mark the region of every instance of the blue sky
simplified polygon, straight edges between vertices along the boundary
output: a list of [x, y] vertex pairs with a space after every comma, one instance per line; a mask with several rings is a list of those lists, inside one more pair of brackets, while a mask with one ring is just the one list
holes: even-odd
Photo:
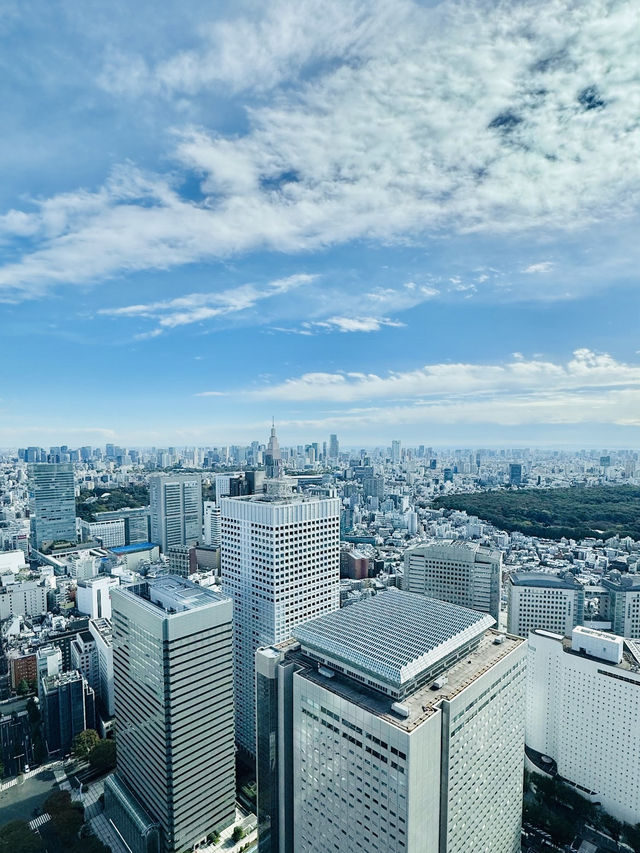
[[640, 245], [640, 9], [635, 1], [595, 0], [507, 3], [421, 3], [404, 0], [313, 0], [219, 3], [9, 2], [0, 9], [2, 132], [0, 136], [0, 444], [212, 444], [264, 438], [273, 413], [283, 444], [323, 439], [336, 431], [344, 444], [408, 443], [615, 446], [637, 447], [640, 421]]

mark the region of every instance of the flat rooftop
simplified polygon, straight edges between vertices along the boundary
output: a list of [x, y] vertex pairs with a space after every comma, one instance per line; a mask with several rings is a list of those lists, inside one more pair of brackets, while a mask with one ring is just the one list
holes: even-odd
[[[331, 679], [321, 674], [311, 660], [305, 656], [303, 650], [289, 651], [288, 659], [294, 659], [306, 667], [300, 674], [306, 679], [324, 688], [409, 733], [439, 710], [440, 704], [445, 699], [450, 700], [467, 687], [494, 665], [525, 642], [522, 638], [502, 634], [492, 629], [485, 631], [478, 645], [455, 664], [445, 671], [446, 682], [440, 689], [433, 689], [427, 683], [400, 701], [409, 713], [404, 719], [392, 710], [395, 700], [346, 676], [336, 673]], [[500, 644], [493, 643], [497, 637], [505, 638]], [[351, 605], [348, 610], [357, 605]]]
[[215, 592], [209, 588], [203, 587], [179, 576], [169, 574], [146, 580], [141, 583], [120, 587], [117, 592], [138, 598], [141, 602], [155, 610], [164, 611], [163, 615], [167, 616], [186, 611], [192, 611], [213, 604], [228, 601], [228, 597]]
[[108, 550], [112, 553], [119, 555], [150, 550], [159, 546], [149, 542], [145, 542], [141, 543], [135, 543], [128, 545], [110, 547]]
[[330, 666], [333, 661], [398, 689], [415, 679], [459, 648], [478, 639], [496, 621], [489, 615], [417, 594], [391, 589], [386, 592], [317, 618], [294, 629], [294, 636], [304, 649], [321, 658]]
[[582, 585], [571, 576], [569, 579], [560, 577], [554, 574], [541, 572], [515, 572], [510, 575], [510, 580], [513, 585], [520, 586], [557, 588], [574, 590], [583, 588]]

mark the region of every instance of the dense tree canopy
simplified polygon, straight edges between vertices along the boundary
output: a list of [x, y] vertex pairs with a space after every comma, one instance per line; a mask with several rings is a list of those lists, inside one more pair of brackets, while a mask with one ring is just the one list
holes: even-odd
[[[97, 488], [89, 492], [83, 492], [76, 500], [76, 513], [78, 517], [88, 522], [95, 521], [94, 513], [116, 510], [128, 507], [133, 508], [147, 506], [149, 502], [149, 491], [147, 485], [137, 484], [115, 488]], [[97, 501], [91, 500], [98, 497]]]
[[441, 496], [434, 501], [434, 506], [449, 509], [463, 510], [508, 531], [520, 531], [524, 534], [554, 539], [594, 537], [604, 539], [617, 535], [640, 539], [640, 487], [618, 485], [595, 487], [576, 487], [557, 489], [540, 489], [505, 490]]

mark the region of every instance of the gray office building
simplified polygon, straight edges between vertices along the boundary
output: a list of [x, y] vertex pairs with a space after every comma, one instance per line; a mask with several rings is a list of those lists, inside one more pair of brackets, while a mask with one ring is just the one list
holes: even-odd
[[28, 464], [28, 482], [31, 525], [31, 536], [32, 546], [38, 549], [53, 542], [60, 541], [75, 543], [77, 541], [74, 475], [72, 463], [49, 464], [45, 463]]
[[229, 826], [235, 818], [235, 760], [232, 654], [232, 600], [177, 576], [168, 575], [112, 590], [112, 614], [115, 711], [118, 752], [116, 777], [105, 796], [107, 813], [132, 849], [141, 853], [157, 849], [166, 853], [180, 853], [203, 842], [209, 834]]
[[256, 652], [258, 825], [260, 853], [361, 853], [468, 853], [477, 851], [520, 853], [525, 719], [526, 641], [492, 631], [493, 617], [419, 595], [392, 590], [295, 627], [292, 639]]
[[86, 729], [95, 729], [95, 693], [79, 671], [71, 671], [42, 676], [39, 691], [46, 746], [49, 755], [61, 758], [71, 753], [74, 737]]
[[160, 474], [151, 476], [149, 480], [151, 521], [151, 541], [159, 545], [163, 553], [176, 546], [197, 544], [202, 538], [203, 513], [202, 490], [202, 481], [200, 474]]

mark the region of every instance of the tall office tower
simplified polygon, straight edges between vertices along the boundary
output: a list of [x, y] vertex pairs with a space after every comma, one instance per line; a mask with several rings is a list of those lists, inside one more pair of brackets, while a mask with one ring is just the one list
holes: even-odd
[[401, 457], [401, 440], [393, 440], [391, 447], [391, 458], [392, 462], [399, 462]]
[[317, 851], [407, 853], [519, 853], [520, 847], [526, 656], [526, 641], [490, 631], [491, 616], [425, 597], [393, 590], [311, 621], [294, 630], [294, 639], [259, 651], [256, 656], [258, 809], [259, 853], [313, 853]]
[[283, 473], [282, 460], [274, 423], [272, 423], [271, 433], [265, 454], [265, 458], [266, 474], [267, 478], [277, 478], [281, 477]]
[[221, 512], [219, 507], [215, 502], [209, 501], [204, 501], [204, 544], [208, 546], [220, 547], [221, 542]]
[[41, 680], [40, 699], [46, 746], [49, 756], [64, 757], [71, 752], [73, 741], [76, 736], [87, 728], [95, 729], [95, 694], [82, 675], [75, 670], [52, 675], [43, 675]]
[[509, 465], [509, 481], [510, 485], [522, 485], [522, 465], [513, 463]]
[[338, 438], [336, 434], [331, 434], [329, 444], [329, 458], [333, 460], [337, 460], [339, 456], [339, 445]]
[[509, 633], [526, 638], [533, 629], [542, 629], [570, 637], [573, 628], [584, 623], [584, 588], [571, 573], [567, 572], [562, 577], [540, 572], [515, 572], [508, 578], [508, 629]]
[[295, 494], [273, 496], [268, 494], [237, 498], [224, 498], [221, 502], [222, 524], [221, 571], [223, 591], [232, 597], [234, 605], [234, 655], [236, 719], [236, 734], [239, 746], [251, 755], [255, 754], [255, 652], [259, 647], [287, 639], [296, 626], [310, 619], [339, 608], [339, 534], [340, 502], [339, 498], [310, 498]]
[[171, 574], [112, 591], [114, 684], [118, 750], [117, 778], [104, 793], [107, 810], [132, 849], [140, 849], [139, 836], [142, 827], [160, 826], [160, 850], [170, 853], [192, 848], [210, 833], [228, 826], [235, 818], [235, 786], [232, 651], [232, 605], [230, 599]]
[[197, 544], [202, 535], [202, 483], [200, 474], [163, 474], [150, 476], [149, 480], [151, 512], [151, 537], [153, 542], [159, 545], [164, 554], [173, 546]]
[[622, 574], [616, 570], [612, 570], [601, 582], [608, 594], [601, 605], [603, 615], [609, 618], [612, 624], [613, 633], [623, 637], [640, 638], [640, 576], [636, 574]]
[[74, 543], [77, 541], [76, 528], [75, 493], [73, 465], [69, 463], [54, 464], [42, 463], [28, 464], [30, 516], [32, 545], [37, 549], [56, 541], [62, 541]]
[[412, 547], [405, 552], [404, 565], [403, 590], [418, 593], [445, 601], [491, 614], [497, 623], [499, 618], [502, 559], [502, 552], [498, 549], [482, 546], [477, 543], [446, 540]]
[[634, 824], [640, 822], [640, 786], [637, 781], [640, 755], [640, 643], [579, 626], [573, 629], [571, 640], [550, 632], [535, 630], [529, 635], [526, 732], [527, 757], [534, 768], [557, 774], [600, 802], [605, 810], [619, 819]]

